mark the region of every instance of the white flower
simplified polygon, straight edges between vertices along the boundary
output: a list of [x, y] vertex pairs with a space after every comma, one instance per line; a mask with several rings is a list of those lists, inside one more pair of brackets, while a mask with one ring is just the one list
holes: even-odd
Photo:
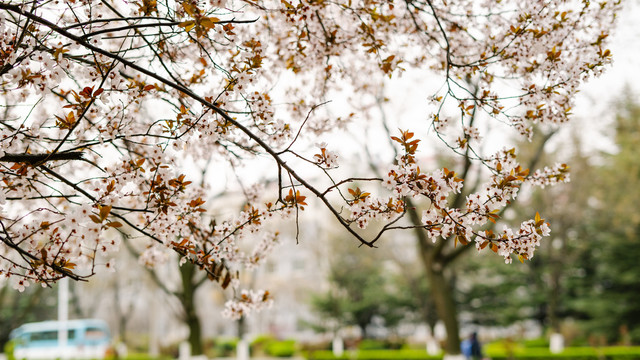
[[551, 230], [547, 223], [546, 222], [541, 225], [540, 229], [542, 233], [542, 236], [549, 236]]
[[113, 259], [109, 259], [105, 264], [106, 269], [110, 272], [116, 272], [115, 259], [111, 258]]
[[393, 190], [396, 185], [396, 181], [392, 174], [390, 173], [387, 174], [387, 175], [383, 177], [383, 181], [382, 185], [386, 188], [390, 190]]
[[12, 283], [13, 288], [19, 291], [20, 292], [24, 292], [25, 288], [29, 286], [30, 284], [29, 280], [25, 278], [19, 277], [14, 277], [15, 278], [12, 278], [13, 285]]

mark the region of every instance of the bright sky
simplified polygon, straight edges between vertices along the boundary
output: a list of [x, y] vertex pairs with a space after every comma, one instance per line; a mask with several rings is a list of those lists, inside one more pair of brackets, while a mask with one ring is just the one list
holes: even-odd
[[639, 23], [640, 13], [640, 0], [625, 0], [624, 9], [619, 15], [617, 31], [613, 36], [610, 48], [613, 53], [614, 64], [599, 78], [593, 79], [583, 87], [582, 92], [577, 101], [577, 105], [574, 112], [576, 122], [575, 126], [585, 135], [585, 140], [600, 149], [611, 149], [611, 144], [600, 141], [603, 133], [612, 135], [608, 128], [614, 116], [613, 102], [621, 96], [626, 87], [632, 90], [640, 102], [640, 27]]

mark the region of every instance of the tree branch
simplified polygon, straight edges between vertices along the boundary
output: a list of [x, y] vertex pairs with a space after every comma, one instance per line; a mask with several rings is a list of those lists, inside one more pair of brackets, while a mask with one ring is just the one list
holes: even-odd
[[320, 199], [343, 227], [362, 244], [372, 247], [374, 242], [365, 239], [356, 231], [350, 227], [350, 224], [341, 217], [339, 211], [333, 207], [327, 198], [317, 189], [301, 176], [295, 172], [293, 168], [284, 161], [276, 151], [257, 135], [244, 125], [232, 117], [225, 111], [221, 108], [208, 101], [188, 88], [170, 81], [154, 72], [111, 52], [95, 46], [89, 43], [82, 38], [67, 31], [55, 24], [41, 17], [24, 11], [19, 6], [0, 3], [0, 8], [20, 14], [33, 20], [47, 27], [65, 37], [96, 53], [98, 53], [118, 61], [125, 65], [162, 83], [181, 92], [206, 107], [211, 109], [219, 115], [226, 121], [240, 130], [265, 151], [283, 168], [304, 187]]
[[77, 152], [61, 152], [57, 153], [35, 154], [15, 154], [5, 153], [5, 155], [0, 158], [0, 162], [27, 163], [33, 165], [40, 165], [48, 161], [83, 160], [83, 153], [78, 151]]

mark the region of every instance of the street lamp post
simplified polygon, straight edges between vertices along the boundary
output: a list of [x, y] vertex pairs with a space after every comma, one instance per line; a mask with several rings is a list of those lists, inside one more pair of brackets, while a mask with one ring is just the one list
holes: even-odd
[[69, 279], [65, 277], [59, 281], [58, 296], [58, 321], [59, 325], [58, 330], [58, 343], [60, 359], [64, 360], [68, 358], [66, 351], [68, 340], [68, 311], [69, 289]]

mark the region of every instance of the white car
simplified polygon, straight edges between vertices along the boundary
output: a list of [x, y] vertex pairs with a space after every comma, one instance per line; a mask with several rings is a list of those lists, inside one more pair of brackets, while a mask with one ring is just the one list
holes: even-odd
[[[84, 319], [82, 320], [70, 320], [65, 322], [49, 321], [24, 324], [11, 332], [10, 336], [14, 343], [14, 358], [19, 359], [102, 359], [113, 354], [109, 329], [104, 321], [95, 319]], [[58, 337], [59, 333], [64, 335], [64, 328], [66, 328], [67, 337], [66, 342]]]

